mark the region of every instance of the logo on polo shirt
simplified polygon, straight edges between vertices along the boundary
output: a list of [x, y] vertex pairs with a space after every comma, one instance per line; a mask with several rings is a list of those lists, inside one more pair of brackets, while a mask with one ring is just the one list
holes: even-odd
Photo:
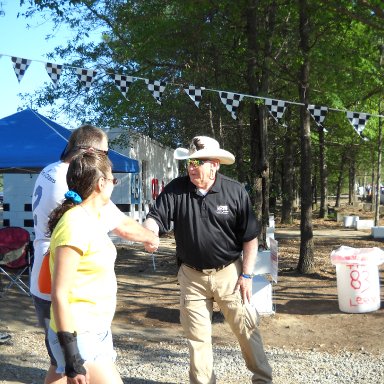
[[225, 215], [229, 213], [229, 210], [227, 205], [219, 205], [221, 206], [217, 206], [217, 208], [216, 213], [219, 214], [225, 214]]

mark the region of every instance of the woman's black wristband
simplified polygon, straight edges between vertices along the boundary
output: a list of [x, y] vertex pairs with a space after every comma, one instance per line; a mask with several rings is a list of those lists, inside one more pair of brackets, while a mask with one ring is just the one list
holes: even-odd
[[68, 332], [60, 332], [62, 331], [56, 333], [65, 358], [65, 372], [68, 377], [73, 378], [79, 374], [86, 376], [86, 370], [84, 366], [83, 367], [84, 361], [82, 358], [78, 349], [77, 340], [77, 336], [76, 332], [72, 333]]

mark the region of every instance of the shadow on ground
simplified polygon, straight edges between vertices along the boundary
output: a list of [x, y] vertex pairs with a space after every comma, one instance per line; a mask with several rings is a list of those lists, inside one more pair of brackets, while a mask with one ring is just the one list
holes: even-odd
[[123, 378], [123, 382], [126, 384], [155, 384], [159, 383], [164, 384], [176, 384], [172, 382], [157, 381], [135, 378]]
[[[18, 365], [11, 364], [8, 362], [4, 362], [6, 360], [3, 355], [0, 355], [0, 382], [9, 383], [13, 383], [13, 382], [29, 384], [33, 383], [37, 383], [36, 379], [40, 377], [39, 383], [43, 383], [46, 372], [45, 370], [40, 369], [32, 367], [25, 367]], [[34, 379], [31, 381], [32, 377]], [[22, 356], [19, 357], [22, 358]]]

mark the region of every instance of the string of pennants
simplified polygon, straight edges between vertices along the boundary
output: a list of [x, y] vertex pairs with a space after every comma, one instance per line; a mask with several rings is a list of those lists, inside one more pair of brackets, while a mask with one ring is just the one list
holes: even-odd
[[[271, 116], [279, 125], [288, 104], [304, 105], [300, 103], [293, 102], [256, 96], [210, 89], [193, 85], [182, 88], [199, 109], [203, 91], [211, 91], [218, 92], [220, 99], [230, 114], [236, 121], [238, 109], [244, 97], [259, 99], [263, 99]], [[318, 127], [322, 127], [326, 131], [323, 125], [325, 118], [330, 110], [340, 112], [346, 112], [346, 117], [358, 135], [366, 140], [362, 133], [369, 118], [373, 116], [380, 117], [384, 116], [350, 111], [344, 111], [324, 106], [309, 104], [307, 108]], [[111, 73], [107, 73], [112, 79], [119, 90], [126, 100], [130, 85], [137, 80], [144, 80], [149, 90], [158, 104], [162, 104], [161, 97], [167, 85], [166, 81], [148, 79]], [[32, 61], [33, 60], [13, 56], [0, 54], [0, 58], [3, 56], [10, 56], [17, 79], [20, 83]], [[81, 84], [87, 91], [90, 89], [98, 71], [92, 69], [74, 68]], [[56, 64], [48, 62], [43, 62], [48, 75], [55, 86], [58, 84], [64, 65]], [[65, 67], [73, 68], [65, 65]]]

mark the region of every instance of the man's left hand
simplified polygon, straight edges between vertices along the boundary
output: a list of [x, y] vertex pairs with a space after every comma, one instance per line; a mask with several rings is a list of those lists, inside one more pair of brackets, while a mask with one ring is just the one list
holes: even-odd
[[241, 276], [239, 276], [237, 283], [235, 287], [235, 291], [239, 291], [239, 289], [244, 303], [250, 303], [250, 302], [252, 295], [252, 283], [253, 279], [251, 278], [245, 278]]

